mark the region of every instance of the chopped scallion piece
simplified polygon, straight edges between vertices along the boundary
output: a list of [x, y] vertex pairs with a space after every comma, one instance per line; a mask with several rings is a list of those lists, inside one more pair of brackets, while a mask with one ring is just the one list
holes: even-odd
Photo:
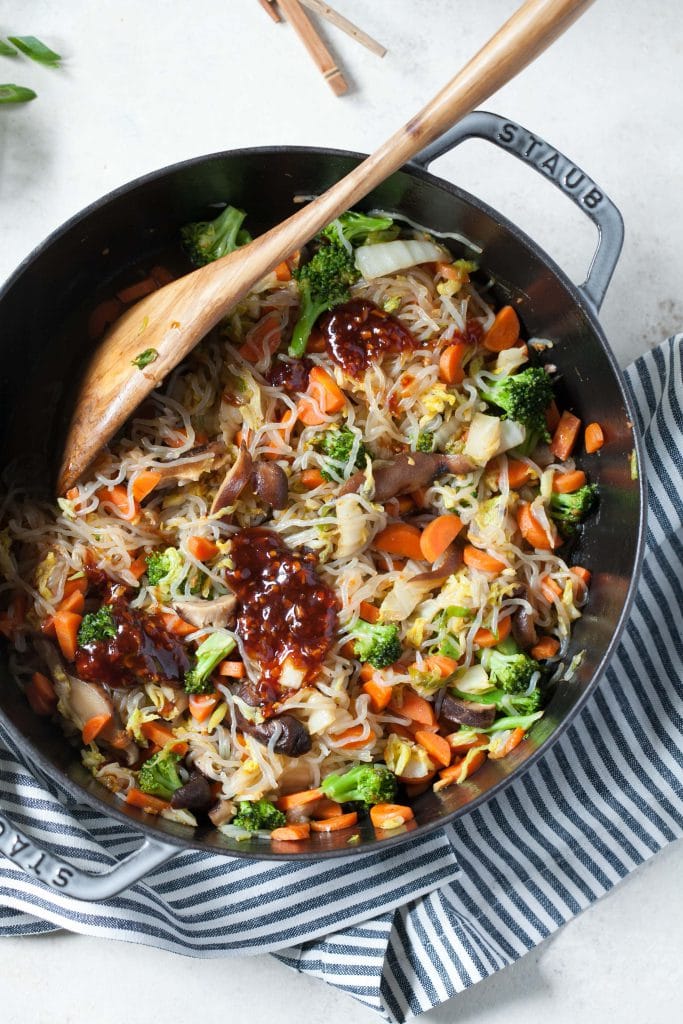
[[48, 47], [34, 36], [17, 36], [13, 37], [8, 37], [10, 42], [22, 53], [26, 56], [35, 61], [49, 67], [58, 68], [62, 59], [60, 55]]
[[27, 102], [36, 98], [36, 93], [31, 89], [11, 84], [0, 85], [0, 104], [20, 103]]

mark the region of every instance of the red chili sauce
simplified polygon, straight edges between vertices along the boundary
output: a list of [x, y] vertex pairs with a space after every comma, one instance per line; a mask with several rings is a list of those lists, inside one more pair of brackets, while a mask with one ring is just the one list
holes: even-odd
[[411, 350], [418, 348], [418, 341], [399, 320], [367, 300], [356, 299], [336, 307], [320, 320], [319, 324], [325, 339], [326, 349], [331, 358], [350, 376], [360, 378], [370, 364], [385, 354]]
[[275, 532], [262, 528], [247, 528], [233, 538], [230, 556], [234, 568], [226, 573], [226, 581], [237, 596], [239, 603], [237, 631], [249, 656], [259, 664], [262, 673], [261, 696], [268, 701], [277, 696], [277, 686], [283, 664], [288, 659], [305, 672], [304, 682], [315, 677], [333, 643], [338, 627], [338, 604], [335, 594], [320, 578], [316, 570], [317, 556], [310, 552], [297, 552], [290, 549]]
[[180, 641], [166, 631], [160, 618], [152, 614], [144, 614], [128, 607], [124, 597], [114, 599], [110, 606], [116, 627], [116, 635], [109, 639], [97, 641], [78, 648], [75, 658], [76, 673], [81, 679], [105, 684], [114, 689], [131, 687], [146, 682], [168, 683], [182, 687], [185, 673], [190, 668], [190, 660], [186, 649]]

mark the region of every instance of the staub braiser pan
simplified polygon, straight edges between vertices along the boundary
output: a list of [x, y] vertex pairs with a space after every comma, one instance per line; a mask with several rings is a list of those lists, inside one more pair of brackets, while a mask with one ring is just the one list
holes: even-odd
[[[621, 215], [602, 190], [561, 153], [520, 126], [490, 113], [476, 112], [464, 120], [371, 194], [362, 205], [395, 211], [442, 232], [459, 232], [482, 248], [481, 263], [495, 281], [498, 301], [514, 301], [527, 333], [553, 341], [552, 360], [559, 370], [562, 403], [586, 421], [600, 421], [607, 437], [604, 448], [583, 463], [600, 488], [600, 509], [579, 541], [575, 559], [593, 571], [590, 601], [573, 634], [571, 653], [586, 652], [574, 676], [557, 684], [546, 714], [524, 742], [502, 761], [490, 761], [465, 784], [417, 798], [414, 830], [380, 841], [369, 822], [361, 824], [357, 851], [366, 851], [378, 842], [397, 843], [436, 828], [479, 805], [528, 768], [565, 729], [594, 688], [616, 644], [634, 591], [641, 557], [645, 503], [644, 482], [632, 474], [632, 453], [640, 450], [629, 400], [597, 316], [623, 242]], [[141, 178], [98, 201], [47, 239], [19, 268], [0, 294], [2, 399], [0, 417], [5, 484], [31, 464], [35, 486], [52, 484], [69, 403], [69, 387], [86, 357], [89, 344], [82, 331], [69, 328], [76, 310], [85, 306], [128, 266], [147, 263], [177, 243], [179, 226], [206, 215], [208, 206], [225, 200], [248, 211], [254, 234], [282, 220], [295, 210], [295, 197], [321, 193], [360, 161], [360, 155], [338, 150], [279, 147], [230, 151], [184, 162]], [[0, 851], [51, 886], [81, 899], [102, 899], [117, 893], [181, 851], [190, 848], [246, 858], [321, 858], [350, 853], [351, 848], [333, 834], [316, 836], [286, 856], [258, 838], [238, 843], [210, 828], [188, 829], [123, 804], [90, 777], [54, 725], [34, 715], [10, 677], [4, 657], [0, 666], [0, 724], [35, 769], [57, 779], [75, 798], [138, 829], [144, 842], [136, 852], [101, 876], [87, 875], [38, 848], [0, 813]], [[560, 188], [596, 224], [600, 240], [585, 282], [577, 288], [533, 241], [489, 206], [427, 171], [432, 160], [473, 136], [484, 139], [524, 161]], [[16, 445], [30, 436], [30, 460]]]

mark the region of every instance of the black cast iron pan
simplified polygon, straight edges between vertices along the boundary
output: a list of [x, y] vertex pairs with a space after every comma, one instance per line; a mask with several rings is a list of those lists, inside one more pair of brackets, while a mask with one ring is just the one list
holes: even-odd
[[[631, 479], [631, 453], [641, 445], [633, 427], [634, 416], [615, 361], [596, 317], [620, 251], [624, 230], [619, 212], [601, 190], [560, 152], [516, 124], [479, 111], [471, 115], [372, 193], [363, 205], [397, 211], [421, 225], [466, 236], [483, 249], [482, 265], [496, 281], [497, 299], [515, 302], [527, 333], [553, 340], [552, 359], [561, 374], [562, 403], [586, 422], [599, 420], [607, 436], [602, 451], [581, 461], [600, 490], [600, 510], [578, 542], [575, 560], [593, 571], [589, 605], [574, 629], [571, 653], [586, 652], [574, 678], [559, 683], [545, 715], [522, 744], [503, 761], [490, 761], [463, 785], [417, 798], [413, 829], [379, 841], [369, 822], [361, 824], [359, 844], [351, 849], [343, 837], [317, 835], [287, 854], [258, 838], [240, 844], [210, 828], [193, 830], [148, 815], [118, 800], [84, 772], [77, 753], [49, 723], [33, 714], [0, 660], [0, 725], [35, 767], [58, 779], [74, 797], [138, 829], [145, 839], [138, 851], [103, 875], [90, 876], [41, 851], [0, 813], [0, 850], [52, 886], [78, 898], [95, 899], [112, 896], [185, 848], [262, 859], [318, 858], [370, 851], [379, 842], [394, 844], [436, 828], [483, 803], [529, 767], [566, 728], [595, 686], [616, 644], [634, 592], [641, 558], [646, 504], [644, 481]], [[209, 205], [225, 200], [248, 211], [255, 233], [293, 213], [295, 196], [321, 193], [363, 158], [345, 151], [279, 147], [225, 152], [184, 162], [148, 175], [99, 200], [47, 239], [19, 268], [0, 294], [1, 438], [4, 465], [21, 475], [30, 465], [35, 483], [51, 484], [68, 405], [69, 387], [90, 346], [82, 332], [67, 331], [72, 315], [125, 270], [176, 244], [180, 225], [205, 216]], [[585, 283], [576, 288], [533, 241], [486, 204], [426, 171], [432, 160], [471, 136], [483, 138], [522, 159], [561, 188], [598, 227], [599, 243]], [[30, 458], [17, 450], [17, 438], [30, 436]]]

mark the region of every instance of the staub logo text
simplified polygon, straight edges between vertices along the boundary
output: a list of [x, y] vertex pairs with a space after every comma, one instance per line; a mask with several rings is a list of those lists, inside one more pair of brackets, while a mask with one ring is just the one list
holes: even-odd
[[73, 871], [45, 852], [36, 847], [27, 837], [11, 827], [7, 820], [0, 816], [0, 852], [4, 853], [9, 859], [20, 865], [23, 870], [31, 873], [53, 888], [64, 889], [68, 887], [73, 876]]
[[603, 200], [603, 195], [589, 177], [560, 153], [541, 140], [537, 139], [523, 128], [511, 122], [506, 122], [497, 134], [498, 141], [506, 147], [514, 151], [525, 160], [537, 167], [540, 171], [553, 180], [565, 191], [589, 210], [597, 208]]

